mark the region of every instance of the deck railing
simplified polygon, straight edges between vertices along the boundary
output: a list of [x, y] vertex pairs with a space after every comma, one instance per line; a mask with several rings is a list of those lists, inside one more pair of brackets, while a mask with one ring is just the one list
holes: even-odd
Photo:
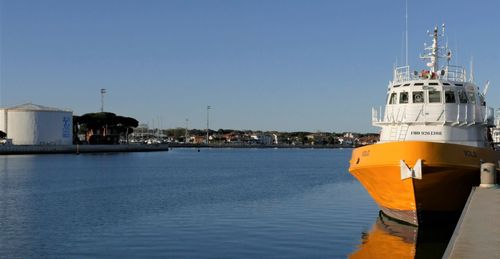
[[[447, 65], [441, 70], [435, 73], [436, 79], [442, 79], [457, 82], [467, 82], [467, 76], [466, 71], [464, 67], [451, 65]], [[401, 66], [403, 67], [398, 67], [394, 69], [393, 83], [402, 83], [408, 81], [414, 80], [425, 79], [426, 78], [421, 77], [421, 73], [417, 71], [411, 71], [409, 66]]]

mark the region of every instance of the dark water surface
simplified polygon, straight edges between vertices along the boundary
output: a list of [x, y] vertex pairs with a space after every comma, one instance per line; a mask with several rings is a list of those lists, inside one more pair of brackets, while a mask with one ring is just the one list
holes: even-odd
[[[377, 247], [406, 244], [416, 248], [416, 240], [394, 233], [394, 225], [390, 223], [389, 231], [378, 231], [387, 223], [378, 218], [378, 208], [363, 188], [347, 171], [351, 150], [249, 149], [202, 149], [200, 153], [195, 149], [175, 149], [170, 152], [66, 155], [0, 156], [0, 258], [66, 258], [73, 257], [94, 258], [98, 257], [127, 258], [323, 258], [365, 257], [376, 254]], [[403, 230], [404, 234], [413, 233], [413, 228]]]

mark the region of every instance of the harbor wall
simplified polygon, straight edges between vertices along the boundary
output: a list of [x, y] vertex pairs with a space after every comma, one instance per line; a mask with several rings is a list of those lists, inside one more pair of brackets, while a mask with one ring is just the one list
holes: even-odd
[[162, 151], [169, 151], [169, 145], [0, 145], [0, 155], [29, 154], [67, 154], [90, 153], [120, 152], [139, 152]]
[[171, 143], [169, 144], [155, 144], [151, 145], [141, 144], [103, 145], [0, 145], [0, 155], [31, 154], [66, 154], [89, 153], [123, 152], [143, 152], [166, 151], [172, 148], [287, 148], [310, 149], [322, 149], [345, 148], [352, 148], [352, 146], [330, 145], [257, 145], [235, 144], [230, 144], [216, 145], [212, 144], [208, 145], [204, 144], [189, 144]]

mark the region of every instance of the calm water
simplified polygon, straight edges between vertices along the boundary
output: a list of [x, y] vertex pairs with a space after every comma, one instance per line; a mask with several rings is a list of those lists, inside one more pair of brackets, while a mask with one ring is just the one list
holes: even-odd
[[[61, 258], [76, 257], [93, 258], [97, 257], [130, 258], [156, 257], [161, 258], [323, 258], [364, 257], [387, 251], [384, 247], [409, 245], [409, 259], [420, 249], [415, 237], [416, 229], [389, 222], [378, 217], [378, 209], [363, 188], [347, 171], [351, 150], [247, 149], [202, 149], [200, 153], [195, 149], [175, 149], [169, 152], [77, 155], [0, 156], [0, 258], [21, 258], [34, 257]], [[433, 251], [442, 249], [443, 240], [417, 241]], [[398, 226], [404, 230], [393, 231]]]

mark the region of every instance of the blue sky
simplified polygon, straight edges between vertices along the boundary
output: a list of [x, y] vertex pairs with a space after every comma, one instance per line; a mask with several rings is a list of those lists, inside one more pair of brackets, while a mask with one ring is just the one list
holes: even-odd
[[[405, 0], [355, 1], [272, 1], [161, 0], [135, 1], [120, 0], [52, 1], [0, 0], [0, 106], [6, 107], [28, 102], [49, 106], [72, 109], [76, 115], [100, 110], [100, 89], [106, 87], [105, 110], [132, 117], [156, 127], [184, 127], [186, 117], [190, 128], [204, 128], [206, 123], [206, 106], [211, 105], [210, 128], [254, 129], [294, 131], [303, 130], [377, 132], [371, 125], [371, 107], [383, 105], [388, 81], [392, 79], [392, 69], [397, 60], [401, 64], [403, 52], [404, 14]], [[409, 0], [409, 58], [411, 66], [420, 71], [425, 64], [417, 58], [427, 40], [426, 31], [443, 22], [447, 25], [448, 41], [455, 54], [455, 61], [467, 66], [473, 56], [476, 82], [482, 87], [487, 80], [492, 81], [487, 99], [489, 106], [500, 108], [500, 1], [454, 1], [450, 0], [418, 1]]]

